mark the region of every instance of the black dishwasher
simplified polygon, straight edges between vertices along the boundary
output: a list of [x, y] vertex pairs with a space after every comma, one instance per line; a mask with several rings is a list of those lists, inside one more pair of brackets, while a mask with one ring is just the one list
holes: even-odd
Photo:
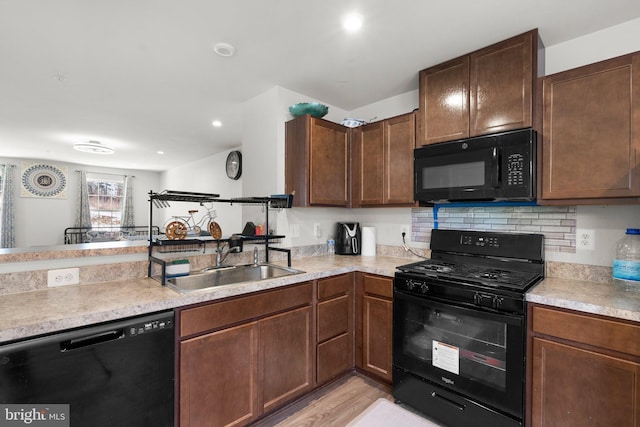
[[69, 420], [72, 427], [96, 426], [174, 426], [174, 313], [169, 311], [96, 325], [12, 343], [0, 346], [0, 402], [4, 404], [69, 404], [70, 414]]

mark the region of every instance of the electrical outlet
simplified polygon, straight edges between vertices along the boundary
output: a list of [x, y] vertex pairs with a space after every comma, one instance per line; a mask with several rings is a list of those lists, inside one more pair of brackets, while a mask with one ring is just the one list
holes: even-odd
[[404, 224], [400, 226], [400, 232], [405, 234], [407, 238], [410, 237], [410, 225]]
[[300, 225], [298, 224], [290, 224], [290, 236], [293, 238], [300, 237]]
[[65, 269], [48, 270], [48, 287], [64, 286], [67, 285], [79, 284], [79, 268], [69, 268]]
[[578, 249], [589, 250], [595, 250], [595, 231], [591, 229], [577, 229], [576, 234], [576, 245]]
[[321, 237], [322, 233], [320, 224], [318, 223], [314, 223], [313, 226], [313, 233], [315, 237]]

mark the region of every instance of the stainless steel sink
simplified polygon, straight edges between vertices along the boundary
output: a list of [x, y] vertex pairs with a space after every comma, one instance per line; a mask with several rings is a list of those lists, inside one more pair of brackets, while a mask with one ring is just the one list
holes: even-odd
[[167, 286], [181, 293], [185, 293], [209, 289], [220, 286], [244, 282], [263, 280], [303, 273], [304, 271], [282, 266], [271, 264], [263, 263], [258, 265], [251, 264], [217, 268], [208, 271], [170, 279], [167, 280]]

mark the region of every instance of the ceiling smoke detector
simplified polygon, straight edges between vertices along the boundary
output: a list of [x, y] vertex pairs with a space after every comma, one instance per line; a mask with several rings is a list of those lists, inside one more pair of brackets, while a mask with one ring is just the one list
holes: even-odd
[[95, 154], [114, 154], [114, 149], [101, 143], [97, 141], [89, 141], [87, 142], [78, 143], [74, 144], [73, 148], [78, 151]]
[[234, 55], [236, 50], [235, 47], [227, 43], [218, 43], [214, 45], [213, 49], [215, 53], [221, 56], [226, 57], [230, 57]]

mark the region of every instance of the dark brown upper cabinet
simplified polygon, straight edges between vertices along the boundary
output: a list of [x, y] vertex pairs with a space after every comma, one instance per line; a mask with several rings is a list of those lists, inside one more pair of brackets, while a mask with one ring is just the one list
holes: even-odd
[[296, 207], [309, 206], [327, 206], [348, 207], [350, 200], [350, 177], [349, 156], [350, 152], [349, 129], [341, 125], [307, 115], [303, 115], [287, 122], [285, 130], [285, 193], [294, 193], [292, 205]]
[[640, 195], [640, 52], [631, 54], [547, 76], [543, 80], [543, 111], [542, 172], [539, 176], [539, 202], [543, 204], [583, 204], [638, 203]]
[[539, 72], [538, 64], [539, 48], [543, 47], [539, 39], [537, 29], [528, 32], [433, 67], [423, 70], [419, 74], [419, 104], [417, 146], [528, 127], [537, 127], [536, 102], [536, 88]]
[[353, 207], [386, 206], [414, 206], [413, 177], [413, 149], [415, 145], [415, 113], [408, 113], [399, 116], [366, 125], [353, 129], [352, 158]]

